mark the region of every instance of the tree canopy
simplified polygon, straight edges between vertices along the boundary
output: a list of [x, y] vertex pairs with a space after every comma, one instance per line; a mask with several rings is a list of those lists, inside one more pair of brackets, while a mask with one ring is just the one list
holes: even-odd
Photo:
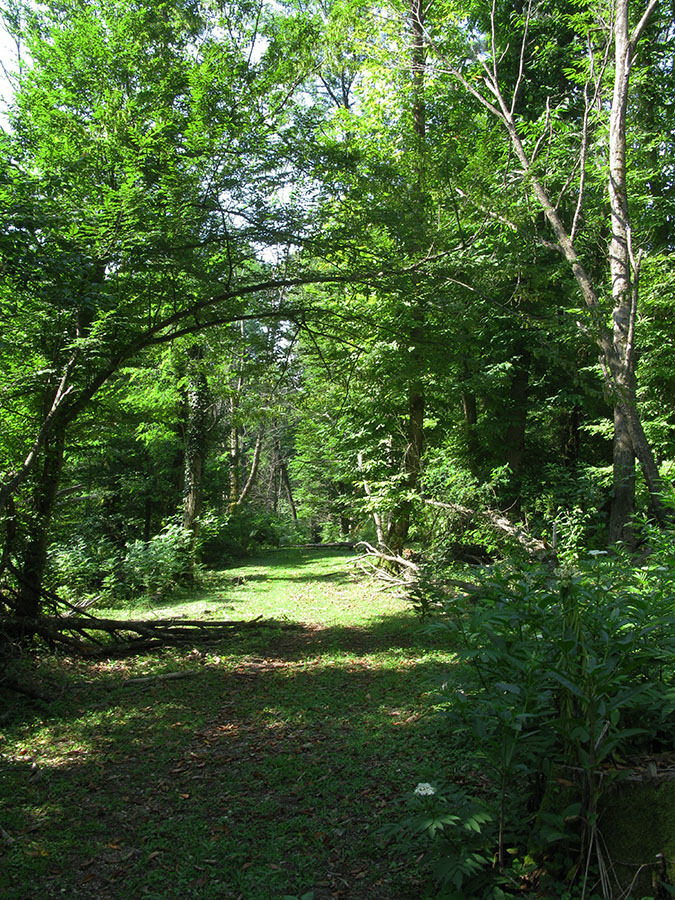
[[667, 523], [675, 432], [672, 405], [673, 186], [673, 23], [667, 3], [539, 2], [325, 2], [137, 3], [52, 1], [39, 5], [7, 3], [3, 18], [21, 53], [9, 66], [14, 91], [0, 145], [0, 342], [2, 423], [0, 453], [3, 560], [22, 614], [36, 616], [46, 589], [64, 589], [75, 559], [88, 571], [71, 595], [123, 591], [131, 548], [186, 531], [187, 555], [224, 559], [269, 540], [364, 538], [396, 558], [410, 544], [481, 558], [502, 552], [525, 530], [535, 541], [592, 547], [640, 542], [640, 516]]

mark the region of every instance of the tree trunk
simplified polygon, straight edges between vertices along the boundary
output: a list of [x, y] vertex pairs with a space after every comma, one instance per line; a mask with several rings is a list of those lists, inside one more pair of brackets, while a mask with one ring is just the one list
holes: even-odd
[[[242, 506], [249, 495], [256, 482], [258, 474], [264, 431], [264, 421], [260, 426], [256, 439], [251, 466], [248, 477], [245, 484], [233, 505], [231, 505], [231, 511]], [[238, 484], [238, 476], [234, 486], [231, 478], [230, 485], [231, 492]]]
[[209, 395], [206, 377], [202, 365], [203, 353], [201, 347], [195, 346], [188, 353], [188, 382], [186, 402], [187, 410], [185, 433], [184, 481], [183, 526], [193, 532], [192, 546], [194, 547], [198, 535], [203, 493], [203, 472], [207, 449]]
[[564, 415], [561, 427], [560, 446], [562, 457], [565, 465], [569, 467], [574, 467], [577, 463], [579, 459], [581, 445], [580, 428], [582, 420], [582, 410], [579, 405], [575, 405], [569, 413]]
[[632, 538], [631, 519], [634, 513], [635, 487], [635, 455], [628, 430], [628, 425], [621, 406], [616, 405], [614, 413], [613, 491], [608, 539], [611, 544], [620, 541], [630, 542]]
[[[635, 325], [635, 316], [631, 264], [630, 229], [626, 177], [626, 113], [631, 52], [628, 30], [628, 0], [617, 0], [615, 8], [614, 42], [615, 46], [615, 76], [610, 125], [609, 148], [609, 191], [611, 214], [611, 236], [609, 255], [613, 302], [613, 341], [617, 362], [621, 369], [621, 381], [628, 386], [635, 382], [632, 346], [632, 335]], [[618, 396], [614, 414], [613, 473], [613, 495], [610, 522], [609, 541], [613, 543], [629, 536], [631, 518], [635, 508], [635, 453], [624, 407], [626, 403], [635, 403], [634, 391], [630, 391], [623, 400]]]
[[[228, 504], [229, 512], [232, 513], [236, 508], [240, 493], [240, 447], [239, 428], [233, 421], [230, 426], [229, 445], [229, 500]], [[235, 409], [233, 402], [231, 406], [233, 417]]]
[[526, 349], [514, 361], [514, 369], [509, 392], [509, 423], [506, 434], [506, 460], [512, 472], [516, 485], [522, 470], [525, 457], [525, 437], [527, 420], [530, 371], [530, 354]]
[[292, 493], [291, 485], [285, 461], [281, 458], [280, 465], [280, 472], [286, 495], [294, 522], [297, 523], [298, 517], [297, 512]]
[[[464, 434], [467, 462], [470, 472], [474, 475], [478, 474], [479, 447], [476, 427], [478, 420], [478, 407], [476, 394], [470, 387], [471, 369], [468, 358], [463, 356], [461, 362], [461, 371], [459, 387], [464, 421]], [[460, 337], [461, 343], [468, 343], [468, 335]]]
[[[408, 537], [413, 507], [411, 495], [418, 487], [421, 470], [421, 462], [424, 440], [423, 426], [425, 406], [425, 392], [420, 373], [424, 365], [422, 346], [424, 335], [425, 314], [423, 301], [418, 298], [411, 312], [413, 320], [409, 338], [408, 370], [411, 374], [408, 389], [408, 413], [407, 444], [403, 461], [403, 471], [405, 475], [402, 486], [405, 494], [392, 510], [386, 536], [386, 546], [395, 556], [399, 555]], [[412, 30], [413, 128], [417, 143], [417, 181], [414, 187], [415, 201], [419, 214], [420, 223], [424, 221], [424, 147], [426, 139], [426, 109], [424, 97], [426, 58], [423, 6], [421, 0], [410, 0], [410, 18]]]
[[38, 616], [41, 610], [41, 595], [47, 559], [50, 526], [63, 463], [65, 443], [65, 427], [61, 426], [51, 431], [43, 445], [43, 463], [37, 479], [33, 494], [32, 513], [29, 526], [30, 530], [25, 542], [20, 569], [21, 577], [19, 586], [16, 610], [18, 615], [34, 619]]

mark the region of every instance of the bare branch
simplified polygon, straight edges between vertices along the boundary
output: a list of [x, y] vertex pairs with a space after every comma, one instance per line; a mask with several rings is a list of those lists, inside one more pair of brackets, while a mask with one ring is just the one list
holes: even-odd
[[43, 421], [36, 438], [20, 469], [0, 488], [0, 514], [4, 511], [7, 499], [23, 482], [31, 471], [40, 450], [44, 444], [51, 430], [53, 422], [73, 388], [68, 382], [77, 358], [77, 353], [71, 357], [66, 366], [59, 384], [56, 390], [51, 407]]
[[524, 73], [524, 64], [526, 47], [531, 13], [532, 0], [529, 0], [526, 15], [520, 54], [518, 75], [514, 89], [510, 111], [513, 116], [518, 96]]
[[651, 16], [658, 4], [658, 0], [650, 0], [643, 15], [634, 30], [629, 42], [632, 55], [634, 53], [637, 43]]
[[497, 52], [496, 45], [496, 29], [495, 25], [496, 21], [496, 0], [492, 0], [491, 19], [491, 35], [492, 57], [492, 75], [495, 86], [498, 84], [497, 61], [496, 56]]
[[580, 170], [579, 179], [579, 191], [572, 224], [570, 236], [574, 241], [583, 206], [585, 191], [586, 167], [588, 144], [588, 130], [590, 106], [588, 95], [588, 86], [584, 84], [584, 115], [582, 127], [582, 136], [579, 163]]

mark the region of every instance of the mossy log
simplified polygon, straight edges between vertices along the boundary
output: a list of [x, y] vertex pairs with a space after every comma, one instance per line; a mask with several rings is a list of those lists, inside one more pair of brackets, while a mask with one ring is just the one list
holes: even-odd
[[675, 886], [675, 778], [673, 773], [667, 772], [662, 775], [637, 777], [620, 782], [601, 800], [599, 828], [622, 895], [628, 897], [667, 896], [659, 886], [664, 882]]
[[[667, 755], [630, 770], [605, 772], [612, 777], [598, 799], [597, 833], [593, 840], [591, 867], [601, 858], [610, 892], [606, 899], [635, 900], [670, 897], [667, 886], [675, 885], [675, 760]], [[572, 767], [558, 768], [551, 774], [538, 816], [538, 826], [542, 823], [544, 814], [561, 812], [581, 800], [584, 792], [580, 781], [581, 771]], [[532, 858], [543, 861], [548, 853], [543, 846], [530, 847]], [[572, 867], [578, 876], [585, 866], [585, 858]], [[567, 823], [573, 832], [574, 820]]]

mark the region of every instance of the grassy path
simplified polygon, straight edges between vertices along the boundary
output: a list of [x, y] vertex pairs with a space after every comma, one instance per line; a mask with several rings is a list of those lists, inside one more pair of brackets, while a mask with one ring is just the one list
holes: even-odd
[[[286, 551], [243, 567], [210, 574], [204, 589], [165, 608], [145, 609], [145, 615], [195, 615], [237, 619], [272, 616], [284, 625], [251, 629], [209, 649], [167, 651], [130, 660], [87, 663], [65, 659], [41, 661], [42, 673], [63, 686], [62, 698], [47, 710], [22, 702], [1, 721], [0, 824], [1, 828], [0, 895], [6, 900], [94, 900], [194, 900], [276, 900], [313, 891], [314, 900], [399, 900], [423, 897], [415, 861], [398, 855], [378, 839], [378, 829], [400, 816], [400, 798], [434, 773], [454, 767], [457, 757], [429, 711], [433, 679], [452, 671], [452, 655], [439, 639], [422, 634], [406, 603], [351, 577], [346, 554]], [[186, 677], [126, 683], [125, 679], [180, 672]]]

